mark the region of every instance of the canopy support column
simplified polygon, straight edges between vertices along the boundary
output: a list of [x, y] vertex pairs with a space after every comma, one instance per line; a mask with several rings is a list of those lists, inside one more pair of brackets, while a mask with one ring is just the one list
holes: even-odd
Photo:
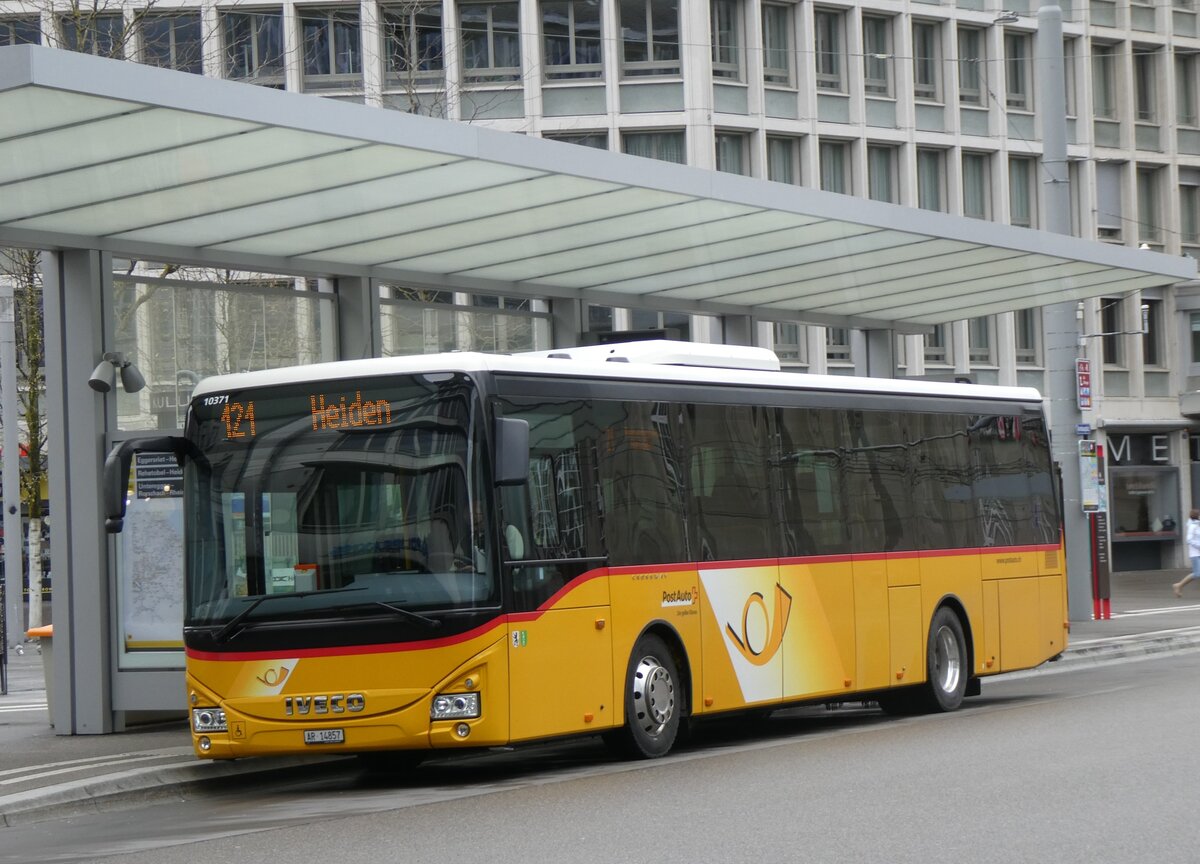
[[377, 287], [373, 279], [358, 277], [340, 277], [336, 281], [338, 336], [338, 358], [344, 360], [377, 357], [382, 355], [381, 307]]
[[92, 250], [68, 250], [56, 253], [43, 253], [46, 355], [46, 414], [49, 450], [49, 480], [53, 553], [53, 723], [58, 735], [111, 733], [114, 729], [111, 652], [112, 640], [108, 539], [103, 528], [100, 469], [105, 457], [106, 412], [117, 391], [101, 396], [88, 386], [89, 377], [103, 353], [103, 298], [111, 296], [111, 255]]
[[865, 344], [865, 374], [871, 377], [886, 378], [894, 378], [896, 369], [895, 340], [892, 330], [884, 329], [864, 330]]

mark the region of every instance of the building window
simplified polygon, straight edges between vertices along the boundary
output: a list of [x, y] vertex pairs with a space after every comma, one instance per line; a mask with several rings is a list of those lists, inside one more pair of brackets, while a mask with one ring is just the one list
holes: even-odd
[[960, 26], [958, 30], [958, 45], [959, 99], [962, 104], [980, 106], [984, 104], [983, 96], [986, 86], [986, 61], [984, 31], [980, 29]]
[[1157, 123], [1157, 62], [1158, 52], [1145, 48], [1135, 48], [1133, 52], [1136, 119], [1140, 122]]
[[919, 148], [916, 155], [917, 169], [917, 206], [922, 209], [940, 211], [946, 211], [944, 188], [944, 154], [942, 150]]
[[222, 12], [222, 30], [224, 42], [225, 66], [225, 77], [282, 89], [284, 81], [284, 57], [282, 23], [282, 14], [279, 10], [270, 12]]
[[1108, 162], [1095, 165], [1096, 214], [1098, 230], [1098, 239], [1108, 242], [1123, 242], [1122, 176], [1123, 164]]
[[766, 83], [791, 86], [793, 82], [792, 43], [792, 5], [764, 4], [762, 6], [763, 49], [764, 79]]
[[715, 136], [715, 164], [716, 170], [729, 173], [749, 175], [748, 154], [748, 136], [743, 133], [717, 132]]
[[862, 25], [864, 88], [867, 95], [892, 96], [892, 22], [890, 18], [875, 16], [863, 16]]
[[1124, 331], [1123, 299], [1119, 297], [1103, 297], [1100, 302], [1100, 323], [1101, 343], [1104, 364], [1114, 366], [1124, 366], [1124, 339], [1121, 331]]
[[415, 5], [409, 6], [387, 7], [382, 8], [382, 22], [386, 63], [386, 84], [391, 87], [422, 84], [440, 80], [443, 75], [444, 53], [442, 31], [442, 9], [440, 5]]
[[829, 363], [846, 363], [851, 361], [850, 329], [830, 327], [826, 329], [826, 358]]
[[0, 46], [24, 44], [40, 44], [41, 38], [39, 19], [33, 18], [0, 19]]
[[1197, 77], [1200, 73], [1200, 67], [1197, 62], [1197, 54], [1176, 53], [1175, 58], [1176, 113], [1178, 125], [1193, 127], [1199, 125], [1197, 106]]
[[819, 151], [821, 176], [820, 181], [820, 188], [825, 191], [849, 194], [851, 190], [848, 172], [849, 168], [849, 145], [845, 142], [832, 142], [826, 141], [821, 143]]
[[1034, 160], [1029, 157], [1009, 157], [1009, 197], [1010, 209], [1009, 220], [1011, 225], [1023, 227], [1034, 227], [1034, 221], [1036, 201], [1034, 186]]
[[175, 13], [145, 15], [140, 22], [142, 49], [142, 63], [149, 65], [202, 75], [203, 45], [201, 17], [199, 12], [179, 12]]
[[1143, 354], [1143, 364], [1148, 367], [1164, 367], [1163, 336], [1163, 301], [1159, 299], [1142, 299], [1142, 305], [1146, 307], [1145, 314], [1145, 321], [1146, 329], [1142, 336]]
[[711, 38], [713, 73], [715, 78], [741, 80], [741, 43], [740, 8], [737, 0], [712, 0], [710, 6]]
[[993, 316], [983, 316], [970, 319], [968, 323], [968, 342], [969, 360], [970, 364], [989, 365], [995, 365], [994, 348], [994, 326], [995, 320]]
[[323, 9], [301, 8], [299, 12], [303, 47], [303, 64], [304, 86], [305, 90], [359, 87], [362, 83], [362, 64], [361, 37], [357, 9]]
[[597, 0], [552, 0], [541, 5], [545, 72], [546, 79], [553, 80], [598, 78], [602, 77], [601, 5]]
[[491, 3], [463, 3], [459, 9], [464, 75], [467, 83], [505, 82], [518, 81], [521, 76], [520, 42], [518, 5], [515, 1]]
[[935, 101], [939, 99], [940, 44], [938, 24], [930, 22], [917, 21], [912, 24], [913, 52], [914, 98]]
[[74, 13], [63, 15], [59, 20], [63, 41], [63, 47], [69, 50], [107, 58], [124, 59], [127, 36], [123, 14], [98, 14], [88, 5], [76, 5]]
[[990, 154], [963, 152], [962, 157], [963, 215], [971, 218], [984, 219], [991, 219], [990, 192]]
[[818, 89], [845, 93], [844, 68], [844, 13], [826, 9], [818, 9], [814, 11], [816, 83]]
[[1035, 308], [1016, 310], [1014, 315], [1015, 357], [1017, 366], [1036, 366], [1039, 362], [1039, 347], [1041, 327], [1040, 322], [1040, 310]]
[[622, 71], [625, 76], [676, 75], [680, 73], [679, 32], [679, 4], [665, 0], [621, 0], [620, 7], [622, 50]]
[[1200, 244], [1200, 187], [1193, 185], [1181, 185], [1179, 189], [1181, 212], [1180, 230], [1181, 234], [1181, 242], [1185, 244]]
[[787, 322], [778, 322], [773, 325], [773, 348], [774, 352], [781, 362], [788, 364], [804, 363], [806, 356], [805, 335], [806, 329], [803, 325]]
[[946, 324], [940, 324], [934, 326], [931, 332], [924, 336], [924, 356], [926, 364], [935, 365], [947, 365], [952, 354], [951, 343], [952, 334], [950, 326]]
[[868, 197], [874, 200], [892, 203], [897, 203], [896, 162], [894, 147], [881, 145], [869, 145], [867, 149]]
[[1192, 312], [1189, 317], [1190, 329], [1191, 364], [1200, 364], [1200, 312]]
[[543, 133], [544, 139], [604, 150], [608, 150], [608, 137], [605, 131], [585, 133]]
[[650, 132], [624, 133], [622, 140], [625, 153], [638, 156], [682, 164], [686, 164], [686, 148], [684, 131], [675, 132]]
[[1159, 189], [1161, 172], [1160, 168], [1138, 168], [1137, 174], [1138, 216], [1139, 228], [1138, 237], [1140, 243], [1158, 245], [1162, 244], [1162, 212]]
[[799, 165], [799, 143], [797, 139], [788, 137], [768, 136], [766, 140], [767, 178], [773, 181], [791, 184], [800, 184], [801, 180]]
[[1117, 119], [1116, 81], [1116, 55], [1115, 46], [1092, 42], [1093, 111], [1096, 118], [1105, 119]]
[[1030, 88], [1031, 74], [1031, 38], [1028, 34], [1006, 33], [1004, 37], [1005, 57], [1006, 101], [1007, 108], [1025, 111], [1032, 110], [1032, 97]]

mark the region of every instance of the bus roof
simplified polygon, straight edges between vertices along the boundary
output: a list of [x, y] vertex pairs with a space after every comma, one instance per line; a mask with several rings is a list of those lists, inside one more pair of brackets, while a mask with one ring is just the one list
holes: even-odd
[[512, 354], [457, 352], [330, 362], [208, 377], [197, 383], [192, 396], [287, 384], [429, 372], [508, 373], [525, 375], [761, 387], [817, 391], [951, 397], [1041, 403], [1042, 395], [1034, 388], [951, 383], [905, 378], [892, 379], [782, 372], [773, 352], [760, 348], [655, 340]]

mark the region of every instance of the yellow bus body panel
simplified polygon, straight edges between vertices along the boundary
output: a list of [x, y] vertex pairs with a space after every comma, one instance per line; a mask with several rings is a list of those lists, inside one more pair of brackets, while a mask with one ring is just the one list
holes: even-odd
[[[975, 677], [1035, 666], [1066, 648], [1066, 594], [1061, 545], [1017, 549], [834, 556], [640, 568], [604, 568], [582, 575], [532, 612], [503, 615], [467, 634], [406, 644], [218, 655], [189, 652], [187, 682], [195, 705], [225, 709], [230, 731], [205, 735], [210, 744], [197, 755], [220, 758], [287, 753], [478, 747], [599, 731], [623, 725], [629, 664], [638, 639], [652, 627], [662, 633], [679, 662], [680, 686], [690, 695], [689, 712], [698, 715], [805, 701], [834, 700], [924, 682], [930, 619], [943, 601], [962, 607]], [[476, 719], [430, 721], [431, 705], [436, 694], [478, 691], [483, 711]], [[304, 730], [342, 729], [344, 744], [304, 745]], [[361, 697], [361, 710], [350, 711], [351, 695]]]

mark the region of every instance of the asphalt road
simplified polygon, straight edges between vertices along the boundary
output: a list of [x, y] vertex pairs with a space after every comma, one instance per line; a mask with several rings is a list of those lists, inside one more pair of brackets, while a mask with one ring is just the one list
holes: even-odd
[[1200, 750], [1196, 743], [1200, 704], [1200, 652], [989, 682], [982, 695], [956, 714], [898, 719], [862, 710], [784, 712], [766, 722], [709, 727], [690, 747], [661, 761], [618, 763], [595, 741], [430, 763], [407, 781], [379, 779], [346, 762], [306, 769], [266, 785], [190, 793], [185, 801], [139, 805], [126, 801], [115, 811], [0, 830], [0, 862], [129, 862], [133, 864], [262, 861], [489, 862], [505, 861], [622, 862], [1006, 862], [1194, 862], [1197, 858]]

